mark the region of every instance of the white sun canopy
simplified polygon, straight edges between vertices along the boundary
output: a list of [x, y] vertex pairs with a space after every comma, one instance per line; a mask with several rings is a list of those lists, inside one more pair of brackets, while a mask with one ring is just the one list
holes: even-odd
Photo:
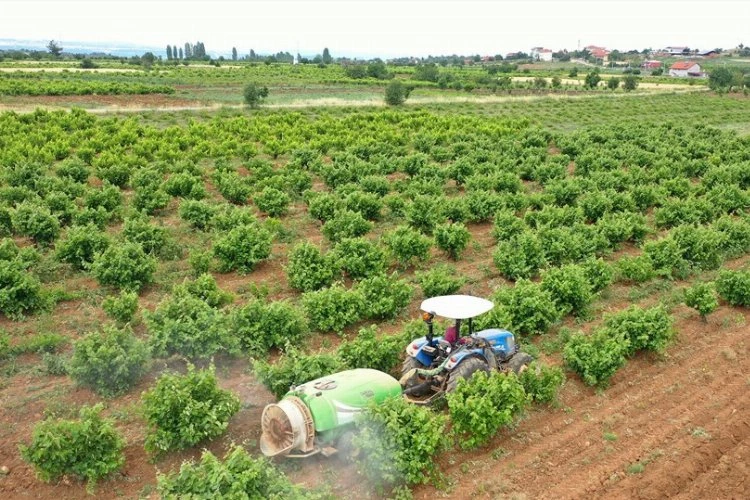
[[463, 319], [472, 318], [489, 311], [494, 307], [493, 302], [482, 298], [465, 295], [452, 295], [448, 296], [441, 296], [429, 298], [422, 302], [420, 308], [426, 312], [430, 312], [442, 317], [453, 319]]

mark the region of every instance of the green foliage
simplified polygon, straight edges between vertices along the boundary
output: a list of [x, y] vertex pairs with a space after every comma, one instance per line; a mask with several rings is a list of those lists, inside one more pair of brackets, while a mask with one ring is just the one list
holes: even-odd
[[536, 234], [530, 231], [525, 231], [514, 236], [509, 240], [500, 242], [497, 246], [493, 254], [493, 261], [500, 272], [506, 277], [512, 280], [517, 280], [521, 278], [529, 278], [535, 275], [545, 262], [545, 256], [542, 244]]
[[336, 273], [333, 255], [324, 255], [318, 247], [308, 242], [301, 242], [294, 246], [289, 252], [286, 270], [289, 285], [295, 289], [304, 292], [314, 291], [328, 286], [332, 283]]
[[23, 202], [17, 206], [16, 210], [12, 213], [12, 222], [14, 230], [21, 235], [30, 237], [38, 244], [44, 246], [50, 245], [58, 236], [60, 232], [60, 224], [58, 218], [50, 212], [47, 207], [29, 202]]
[[427, 271], [423, 272], [417, 273], [417, 278], [423, 292], [424, 298], [453, 294], [459, 290], [467, 280], [458, 274], [454, 266], [446, 264], [439, 264]]
[[285, 301], [277, 301], [266, 303], [259, 300], [252, 300], [245, 305], [232, 311], [229, 318], [229, 330], [238, 338], [243, 349], [261, 353], [275, 347], [279, 348], [284, 346], [287, 342], [297, 344], [308, 331], [307, 321], [301, 310], [289, 302]]
[[716, 289], [721, 298], [725, 300], [732, 306], [750, 306], [750, 271], [745, 271], [721, 270], [718, 278], [716, 281]]
[[52, 333], [38, 333], [25, 338], [18, 344], [11, 349], [11, 354], [36, 353], [50, 353], [55, 352], [58, 348], [66, 343], [68, 339], [60, 334]]
[[333, 331], [340, 332], [346, 327], [360, 320], [369, 309], [369, 305], [365, 305], [363, 293], [357, 289], [348, 290], [339, 284], [333, 284], [332, 286], [316, 291], [303, 293], [302, 303], [311, 326], [315, 330], [323, 332]]
[[137, 382], [146, 371], [147, 364], [149, 360], [149, 350], [146, 345], [135, 337], [129, 327], [120, 329], [110, 325], [104, 325], [102, 330], [93, 332], [74, 342], [73, 347], [73, 355], [70, 361], [68, 371], [71, 376], [78, 384], [89, 387], [99, 394], [106, 397], [113, 397], [124, 393]]
[[272, 393], [279, 399], [290, 390], [291, 387], [346, 369], [344, 363], [338, 356], [326, 353], [312, 354], [306, 355], [291, 344], [285, 347], [283, 354], [276, 362], [272, 364], [264, 360], [254, 360], [253, 369], [259, 381]]
[[486, 443], [503, 427], [512, 424], [515, 418], [524, 408], [527, 403], [527, 396], [521, 383], [514, 374], [499, 372], [490, 373], [478, 371], [468, 380], [463, 379], [459, 380], [457, 388], [447, 394], [447, 401], [451, 419], [453, 433], [458, 437], [463, 448], [475, 448]]
[[588, 73], [585, 78], [584, 82], [586, 87], [591, 88], [596, 88], [601, 80], [601, 76], [599, 74], [598, 70], [595, 70]]
[[612, 266], [600, 258], [597, 259], [589, 258], [581, 264], [587, 279], [591, 285], [593, 293], [598, 293], [599, 292], [612, 283], [614, 276], [614, 270]]
[[336, 264], [336, 267], [342, 269], [352, 280], [357, 280], [383, 273], [386, 266], [386, 257], [384, 251], [379, 247], [370, 241], [364, 238], [345, 238], [337, 243], [331, 255], [331, 257]]
[[687, 306], [693, 308], [699, 313], [701, 318], [706, 322], [706, 317], [717, 309], [718, 305], [718, 299], [716, 293], [715, 287], [713, 283], [695, 283], [692, 287], [684, 289], [684, 301]]
[[415, 263], [426, 261], [429, 257], [429, 252], [432, 242], [429, 237], [423, 235], [422, 233], [407, 226], [398, 226], [392, 231], [384, 235], [383, 240], [390, 252], [401, 265], [406, 267]]
[[90, 224], [85, 226], [74, 226], [69, 229], [63, 238], [56, 244], [56, 253], [57, 257], [60, 261], [68, 263], [78, 269], [87, 269], [92, 263], [96, 255], [104, 251], [109, 246], [110, 241], [106, 233], [99, 230], [96, 226]]
[[104, 311], [109, 317], [122, 324], [127, 323], [131, 321], [138, 307], [138, 297], [137, 293], [124, 290], [117, 296], [110, 296], [104, 299], [102, 303], [102, 307]]
[[45, 304], [39, 279], [24, 269], [20, 262], [1, 260], [0, 265], [0, 311], [9, 318], [16, 320], [22, 319], [25, 313], [33, 312], [43, 308]]
[[377, 336], [378, 328], [376, 324], [368, 327], [361, 328], [353, 339], [342, 342], [337, 351], [337, 355], [345, 364], [347, 368], [370, 368], [393, 374], [400, 365], [404, 347], [411, 339], [402, 334], [398, 335], [385, 335]]
[[157, 226], [150, 223], [147, 217], [139, 216], [129, 218], [124, 221], [122, 233], [123, 237], [128, 241], [139, 244], [147, 254], [157, 254], [161, 252], [169, 242], [169, 235], [166, 228]]
[[92, 491], [97, 481], [120, 469], [124, 462], [123, 450], [126, 442], [115, 429], [112, 421], [101, 417], [103, 405], [99, 404], [93, 407], [83, 406], [79, 411], [79, 420], [46, 420], [35, 424], [31, 444], [19, 446], [23, 459], [34, 466], [37, 476], [45, 482], [55, 481], [64, 475], [73, 475], [88, 481], [87, 488]]
[[245, 103], [252, 108], [257, 108], [269, 94], [268, 86], [260, 86], [254, 83], [248, 83], [243, 90], [243, 95]]
[[153, 312], [144, 311], [143, 315], [150, 334], [149, 340], [154, 356], [163, 356], [178, 353], [190, 358], [209, 357], [218, 352], [236, 353], [238, 346], [238, 338], [227, 328], [227, 318], [223, 313], [196, 296], [185, 293], [176, 293], [161, 302]]
[[189, 295], [206, 302], [210, 307], [219, 308], [232, 302], [233, 298], [232, 294], [224, 291], [219, 288], [214, 277], [208, 273], [204, 273], [192, 280], [185, 280], [182, 284], [174, 286], [173, 291], [174, 295]]
[[366, 219], [371, 220], [375, 220], [379, 219], [383, 204], [380, 197], [376, 194], [359, 191], [353, 191], [347, 195], [344, 201], [344, 205], [346, 209], [359, 213]]
[[411, 90], [400, 81], [394, 79], [386, 86], [385, 93], [385, 101], [387, 105], [396, 106], [403, 104], [409, 96]]
[[434, 234], [436, 245], [447, 253], [453, 260], [457, 260], [468, 244], [471, 237], [470, 233], [464, 224], [460, 223], [438, 225], [435, 229]]
[[519, 379], [526, 393], [532, 401], [543, 403], [553, 403], [556, 399], [559, 391], [565, 380], [565, 376], [563, 371], [560, 367], [545, 365], [535, 361], [530, 364], [527, 369], [519, 375]]
[[252, 188], [244, 177], [242, 177], [235, 173], [224, 173], [218, 172], [213, 176], [214, 184], [224, 198], [230, 202], [238, 205], [246, 203], [252, 192]]
[[263, 227], [256, 224], [235, 227], [223, 236], [219, 237], [214, 245], [214, 256], [219, 260], [219, 271], [224, 272], [236, 270], [242, 273], [250, 273], [257, 263], [269, 257], [271, 250], [273, 235]]
[[111, 245], [101, 253], [97, 254], [91, 266], [91, 271], [101, 285], [107, 285], [126, 290], [139, 290], [144, 286], [151, 283], [156, 267], [156, 262], [154, 258], [146, 254], [140, 244], [132, 242], [124, 242], [120, 244]]
[[0, 330], [0, 362], [10, 356], [11, 352], [10, 343], [10, 338], [6, 331]]
[[260, 210], [273, 217], [278, 217], [286, 214], [289, 209], [290, 197], [284, 192], [278, 189], [271, 187], [265, 187], [259, 194], [254, 197], [254, 201], [256, 205]]
[[553, 267], [542, 274], [542, 289], [549, 292], [558, 310], [562, 315], [572, 313], [576, 315], [581, 314], [594, 298], [593, 290], [584, 268], [574, 263], [560, 267]]
[[489, 326], [497, 328], [507, 328], [516, 333], [522, 335], [544, 333], [555, 322], [560, 318], [560, 313], [557, 309], [550, 293], [545, 290], [538, 284], [525, 279], [517, 280], [513, 288], [502, 288], [497, 291], [494, 296], [496, 307], [491, 313], [481, 318], [481, 321], [487, 322]]
[[634, 256], [624, 256], [617, 260], [616, 265], [619, 280], [628, 281], [635, 283], [642, 283], [648, 281], [656, 276], [651, 259], [646, 254]]
[[[623, 79], [623, 84], [622, 86], [625, 91], [630, 91], [634, 90], [638, 87], [639, 83], [639, 79], [634, 75], [630, 74], [631, 75], [626, 75]], [[656, 69], [655, 71], [651, 74], [656, 74]]]
[[333, 218], [338, 209], [341, 208], [341, 202], [339, 197], [329, 193], [315, 193], [315, 196], [310, 199], [308, 203], [308, 211], [311, 216], [323, 222], [327, 221]]
[[211, 250], [203, 250], [195, 249], [189, 253], [188, 260], [193, 276], [199, 276], [209, 272], [213, 256]]
[[205, 201], [199, 200], [191, 200], [187, 199], [180, 202], [179, 211], [180, 218], [188, 222], [191, 227], [202, 230], [208, 229], [212, 219], [217, 214], [217, 209], [215, 205]]
[[323, 234], [332, 242], [338, 242], [345, 238], [353, 238], [362, 236], [368, 232], [373, 228], [373, 223], [367, 220], [358, 212], [354, 212], [350, 210], [338, 210], [332, 218], [324, 223], [322, 229]]
[[567, 366], [582, 376], [585, 382], [590, 385], [606, 386], [611, 378], [618, 369], [625, 364], [627, 355], [630, 349], [630, 341], [623, 331], [615, 336], [605, 329], [595, 331], [590, 336], [580, 333], [572, 335], [563, 349], [563, 357]]
[[178, 472], [167, 474], [157, 474], [157, 490], [162, 499], [185, 498], [267, 499], [310, 499], [317, 498], [314, 492], [307, 491], [295, 485], [272, 463], [263, 457], [252, 457], [242, 446], [234, 445], [228, 451], [223, 462], [209, 451], [204, 450], [199, 463], [183, 462]]
[[500, 242], [508, 240], [521, 233], [523, 233], [527, 226], [522, 219], [518, 217], [511, 211], [505, 210], [501, 210], [495, 214], [493, 230], [492, 234], [496, 241]]
[[672, 327], [672, 319], [663, 306], [657, 306], [646, 309], [636, 306], [632, 306], [622, 311], [605, 317], [605, 327], [613, 338], [622, 335], [628, 340], [629, 349], [626, 354], [630, 355], [638, 350], [647, 349], [660, 353], [664, 350], [674, 334]]
[[358, 464], [360, 472], [376, 484], [392, 485], [401, 483], [414, 484], [425, 483], [438, 473], [435, 457], [448, 446], [445, 436], [447, 420], [445, 416], [435, 414], [428, 408], [412, 404], [400, 397], [390, 398], [378, 405], [372, 404], [357, 419], [358, 434], [354, 438], [354, 443], [361, 451]]
[[412, 227], [424, 233], [431, 233], [435, 226], [441, 222], [442, 218], [439, 199], [435, 197], [426, 195], [420, 195], [415, 197], [405, 210], [406, 222]]
[[396, 317], [409, 303], [413, 294], [413, 287], [404, 280], [397, 279], [396, 272], [389, 277], [384, 274], [377, 275], [364, 279], [357, 285], [356, 290], [362, 294], [364, 300], [365, 316], [372, 319], [387, 319]]
[[160, 377], [153, 388], [142, 394], [144, 416], [149, 425], [145, 443], [146, 450], [151, 453], [159, 453], [191, 447], [205, 440], [217, 437], [226, 431], [230, 418], [241, 409], [239, 398], [232, 393], [219, 388], [214, 367], [198, 371], [189, 365], [186, 375], [165, 374]]

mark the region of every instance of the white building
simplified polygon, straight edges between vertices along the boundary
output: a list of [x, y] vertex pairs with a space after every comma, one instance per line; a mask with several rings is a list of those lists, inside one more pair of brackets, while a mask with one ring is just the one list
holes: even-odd
[[530, 52], [531, 58], [534, 60], [546, 62], [552, 62], [552, 50], [541, 47], [533, 47]]
[[669, 70], [669, 75], [675, 77], [700, 77], [704, 76], [699, 64], [691, 61], [678, 61], [671, 66]]

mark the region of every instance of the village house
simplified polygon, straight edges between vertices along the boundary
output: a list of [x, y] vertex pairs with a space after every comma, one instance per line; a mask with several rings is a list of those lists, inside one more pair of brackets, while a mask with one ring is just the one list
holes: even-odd
[[547, 62], [552, 62], [552, 55], [553, 54], [552, 50], [541, 47], [533, 47], [530, 52], [531, 58], [535, 60]]
[[586, 51], [587, 49], [593, 58], [599, 59], [603, 62], [606, 62], [608, 58], [609, 52], [606, 48], [593, 45], [585, 46]]
[[678, 61], [671, 66], [669, 70], [669, 75], [675, 77], [700, 77], [704, 76], [704, 75], [699, 64], [692, 61]]
[[647, 60], [642, 63], [641, 67], [644, 69], [651, 70], [661, 68], [663, 63], [661, 61], [655, 60]]

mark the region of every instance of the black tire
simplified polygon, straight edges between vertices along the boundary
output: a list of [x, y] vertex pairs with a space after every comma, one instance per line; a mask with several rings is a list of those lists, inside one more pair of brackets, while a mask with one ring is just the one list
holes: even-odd
[[411, 356], [407, 356], [402, 364], [401, 375], [402, 378], [406, 373], [415, 368], [420, 369], [424, 369], [429, 368], [421, 363], [415, 358]]
[[533, 357], [526, 353], [520, 352], [514, 355], [509, 361], [507, 366], [511, 370], [517, 375], [521, 373], [526, 370], [529, 364], [533, 361]]
[[490, 370], [486, 361], [477, 357], [471, 357], [464, 360], [451, 372], [446, 388], [446, 392], [452, 392], [457, 387], [459, 379], [464, 379], [469, 380], [473, 374], [479, 371], [489, 372]]
[[354, 435], [354, 431], [345, 431], [339, 438], [336, 443], [336, 447], [337, 451], [336, 455], [339, 460], [350, 462], [357, 458], [360, 453], [360, 449], [354, 445], [353, 441]]

